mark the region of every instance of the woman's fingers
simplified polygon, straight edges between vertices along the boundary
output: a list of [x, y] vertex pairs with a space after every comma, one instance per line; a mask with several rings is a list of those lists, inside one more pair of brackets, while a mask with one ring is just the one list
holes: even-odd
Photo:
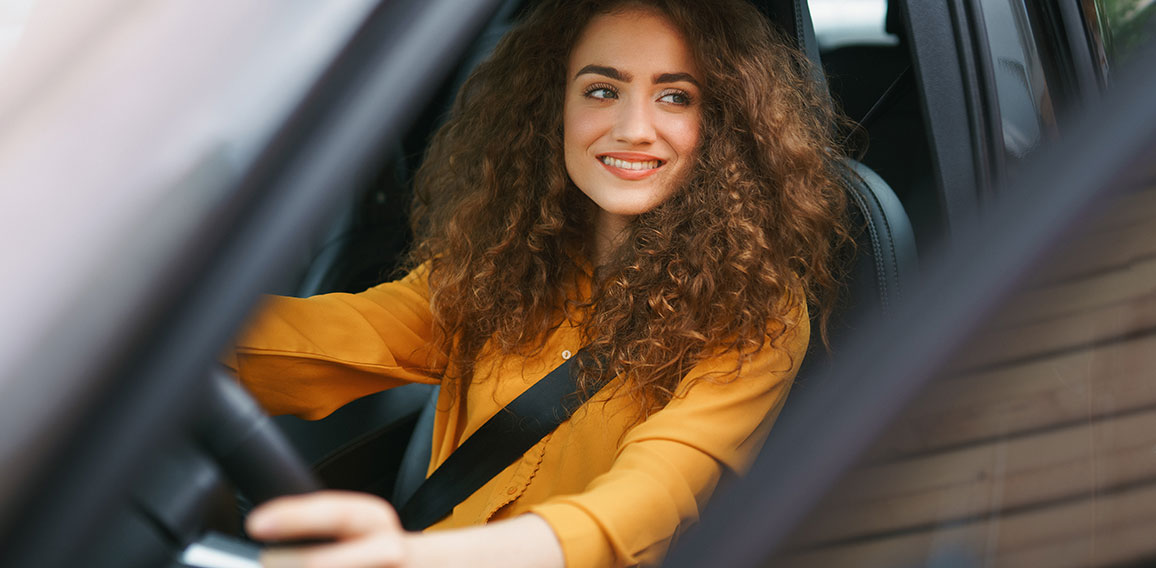
[[283, 497], [260, 506], [251, 513], [246, 523], [246, 529], [252, 537], [263, 540], [287, 540], [321, 538], [331, 538], [337, 540], [346, 540], [376, 532], [396, 533], [400, 535], [402, 531], [396, 513], [388, 503], [372, 495], [337, 491], [325, 491], [304, 495]]
[[262, 568], [399, 568], [404, 566], [407, 557], [403, 534], [385, 533], [372, 535], [340, 543], [301, 548], [276, 548], [265, 551], [261, 557]]
[[332, 491], [279, 498], [254, 510], [247, 520], [246, 527], [251, 536], [264, 540], [333, 539], [335, 543], [303, 547], [271, 548], [262, 554], [261, 563], [266, 568], [390, 568], [403, 566], [406, 559], [405, 534], [392, 507], [382, 499], [366, 494]]

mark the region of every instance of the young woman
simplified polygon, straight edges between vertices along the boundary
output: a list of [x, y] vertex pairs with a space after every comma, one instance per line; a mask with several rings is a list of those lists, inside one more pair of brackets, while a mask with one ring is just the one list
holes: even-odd
[[833, 288], [833, 249], [846, 237], [830, 127], [834, 118], [811, 81], [805, 58], [783, 44], [756, 10], [742, 0], [559, 0], [545, 2], [508, 35], [464, 85], [447, 124], [437, 133], [416, 183], [414, 269], [404, 278], [354, 295], [336, 294], [304, 299], [276, 298], [237, 346], [240, 379], [271, 411], [317, 418], [358, 397], [409, 381], [443, 384], [435, 425], [431, 472], [491, 416], [582, 347], [595, 357], [579, 366], [583, 389], [605, 378], [611, 381], [556, 430], [425, 533], [405, 533], [390, 505], [373, 496], [332, 492], [276, 500], [254, 511], [247, 523], [252, 536], [265, 539], [331, 538], [334, 544], [269, 552], [266, 566], [603, 566], [658, 562], [678, 531], [693, 522], [724, 471], [742, 471], [760, 446], [789, 389], [810, 337], [809, 303], [824, 322]]

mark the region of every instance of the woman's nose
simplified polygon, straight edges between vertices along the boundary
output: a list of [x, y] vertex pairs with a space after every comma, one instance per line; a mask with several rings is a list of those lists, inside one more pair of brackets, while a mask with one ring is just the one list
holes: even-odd
[[619, 141], [635, 145], [643, 145], [655, 142], [656, 134], [653, 114], [648, 101], [640, 100], [634, 100], [620, 106], [620, 111], [615, 126], [615, 137]]

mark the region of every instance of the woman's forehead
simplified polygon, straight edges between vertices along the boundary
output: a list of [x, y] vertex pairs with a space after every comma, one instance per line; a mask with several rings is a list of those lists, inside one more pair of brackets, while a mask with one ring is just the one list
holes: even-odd
[[581, 67], [593, 64], [613, 67], [629, 73], [674, 73], [679, 72], [697, 75], [695, 61], [690, 46], [681, 32], [665, 15], [654, 9], [632, 6], [596, 16], [585, 27], [571, 51], [568, 65], [570, 80]]

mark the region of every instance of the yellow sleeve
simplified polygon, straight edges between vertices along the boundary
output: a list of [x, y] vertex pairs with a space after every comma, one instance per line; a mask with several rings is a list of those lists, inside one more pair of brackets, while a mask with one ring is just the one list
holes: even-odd
[[742, 375], [730, 381], [692, 380], [709, 372], [731, 370], [734, 359], [723, 357], [700, 364], [684, 380], [676, 399], [628, 432], [620, 444], [615, 460], [609, 472], [594, 479], [583, 493], [553, 498], [529, 510], [547, 520], [558, 536], [569, 568], [659, 564], [675, 535], [697, 521], [699, 514], [724, 471], [744, 473], [765, 441], [771, 425], [782, 406], [807, 345], [809, 329], [805, 308], [792, 312], [796, 324], [774, 344], [767, 346], [743, 366]]
[[354, 399], [407, 382], [438, 383], [445, 369], [446, 358], [433, 344], [433, 328], [426, 269], [423, 265], [401, 280], [380, 285], [358, 294], [329, 294], [305, 298], [270, 297], [264, 308], [237, 342], [234, 358], [225, 363], [236, 370], [241, 381], [269, 412], [275, 414], [294, 414], [310, 419], [321, 418]]

